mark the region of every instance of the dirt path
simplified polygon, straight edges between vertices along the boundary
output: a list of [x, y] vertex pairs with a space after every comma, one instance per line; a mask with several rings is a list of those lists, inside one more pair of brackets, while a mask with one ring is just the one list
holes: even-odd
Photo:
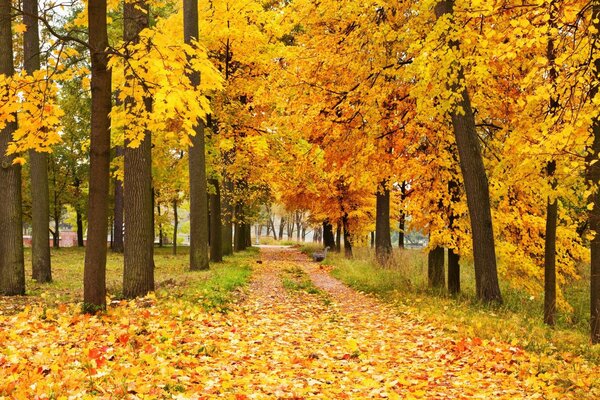
[[[246, 326], [228, 357], [233, 360], [231, 373], [234, 392], [251, 393], [256, 397], [293, 398], [441, 398], [547, 398], [555, 390], [562, 390], [558, 398], [570, 397], [564, 388], [551, 387], [534, 377], [537, 372], [521, 350], [504, 344], [471, 339], [457, 341], [446, 337], [444, 333], [409, 316], [401, 316], [380, 301], [348, 288], [330, 276], [318, 265], [296, 250], [268, 248], [261, 250], [262, 265], [258, 263], [243, 310]], [[303, 270], [321, 291], [287, 288], [281, 283], [293, 276], [299, 276], [299, 269]], [[243, 358], [239, 358], [239, 345], [245, 346]]]

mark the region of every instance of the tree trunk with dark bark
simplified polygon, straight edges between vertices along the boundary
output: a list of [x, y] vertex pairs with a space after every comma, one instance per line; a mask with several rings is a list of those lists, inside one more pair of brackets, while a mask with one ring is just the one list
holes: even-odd
[[[124, 249], [124, 194], [123, 183], [120, 179], [116, 178], [114, 180], [114, 194], [113, 227], [112, 251], [116, 253], [123, 253]], [[124, 154], [123, 146], [116, 146], [115, 151], [115, 157], [123, 156]]]
[[[600, 157], [600, 113], [598, 113], [592, 123], [592, 132], [593, 141], [590, 149], [588, 147], [586, 178], [590, 186], [592, 193], [589, 198], [588, 202], [593, 204], [593, 208], [588, 212], [589, 226], [590, 230], [595, 234], [590, 243], [591, 251], [590, 288], [590, 325], [591, 329], [590, 334], [592, 344], [600, 343], [600, 191], [598, 187], [598, 182], [600, 182], [600, 162], [597, 161]], [[596, 51], [594, 54], [594, 83], [590, 92], [590, 98], [594, 98], [600, 89], [600, 52]], [[592, 18], [596, 31], [592, 35], [592, 43], [597, 43], [600, 39], [600, 5], [597, 0], [592, 7]]]
[[220, 189], [218, 179], [212, 179], [208, 182], [215, 188], [214, 193], [211, 193], [209, 201], [210, 205], [210, 214], [211, 218], [210, 223], [210, 260], [214, 262], [221, 262], [223, 259], [222, 243], [221, 202]]
[[[544, 271], [544, 323], [551, 326], [555, 325], [556, 321], [556, 240], [558, 216], [558, 203], [556, 198], [552, 199], [548, 198], [547, 202], [545, 244]], [[556, 115], [559, 104], [556, 97], [556, 80], [558, 76], [558, 72], [555, 63], [556, 53], [551, 31], [557, 27], [558, 7], [555, 1], [549, 2], [549, 9], [547, 55], [548, 63], [550, 68], [548, 77], [552, 85], [552, 91], [549, 103], [549, 114], [552, 116]], [[555, 189], [557, 181], [554, 175], [556, 168], [556, 162], [552, 160], [547, 163], [546, 170], [547, 176], [550, 181], [551, 186]]]
[[441, 289], [445, 287], [444, 268], [444, 248], [437, 246], [434, 248], [429, 250], [428, 257], [428, 286], [431, 288]]
[[391, 234], [390, 225], [390, 194], [389, 190], [386, 186], [388, 180], [384, 180], [380, 184], [379, 190], [376, 195], [376, 227], [375, 240], [376, 256], [377, 260], [380, 265], [386, 265], [388, 262], [392, 252]]
[[[191, 139], [192, 144], [189, 150], [190, 202], [190, 270], [204, 270], [209, 268], [208, 243], [209, 239], [208, 222], [208, 203], [205, 155], [204, 123], [199, 118], [195, 129], [196, 134]], [[192, 40], [197, 40], [199, 36], [198, 21], [198, 0], [183, 0], [184, 28], [184, 39], [186, 44], [191, 44]], [[189, 72], [189, 79], [194, 87], [199, 86], [201, 77], [198, 72]]]
[[285, 222], [286, 224], [285, 218], [283, 215], [280, 220], [279, 231], [279, 240], [283, 240], [283, 236], [285, 227]]
[[[494, 237], [490, 205], [488, 182], [475, 125], [475, 121], [467, 88], [459, 88], [457, 84], [453, 82], [452, 89], [460, 92], [461, 99], [457, 105], [456, 109], [451, 112], [451, 116], [465, 188], [472, 232], [476, 287], [477, 296], [480, 301], [502, 303], [502, 298], [498, 281]], [[453, 16], [454, 0], [445, 0], [437, 3], [435, 10], [437, 18], [441, 18], [447, 15]], [[457, 78], [457, 82], [464, 82], [465, 78], [462, 67], [457, 62], [455, 66]], [[458, 43], [453, 41], [448, 45], [458, 49]]]
[[78, 247], [84, 247], [84, 241], [83, 222], [83, 218], [81, 212], [78, 210], [76, 210], [76, 214], [77, 232], [77, 243]]
[[[406, 216], [403, 210], [401, 208], [400, 212], [398, 229], [399, 228], [398, 246], [401, 250], [405, 248], [404, 242], [405, 232], [405, 224]], [[402, 182], [401, 187], [401, 199], [403, 202], [406, 198], [406, 182]]]
[[111, 110], [111, 73], [107, 66], [108, 58], [106, 50], [108, 46], [107, 23], [107, 1], [88, 1], [88, 12], [89, 44], [91, 48], [91, 86], [92, 100], [90, 156], [89, 196], [88, 207], [88, 237], [86, 249], [84, 271], [84, 302], [83, 307], [85, 312], [93, 313], [106, 307], [106, 285], [105, 281], [106, 269], [108, 218], [109, 183], [110, 175], [110, 119], [109, 114]]
[[[124, 152], [124, 214], [127, 227], [124, 237], [124, 257], [123, 294], [125, 298], [132, 298], [144, 296], [150, 292], [154, 291], [154, 237], [153, 212], [152, 173], [152, 144], [151, 133], [146, 129], [143, 139], [137, 148], [131, 147], [131, 141], [127, 136], [127, 130], [135, 127], [125, 126], [126, 136]], [[146, 1], [125, 2], [123, 12], [123, 38], [126, 43], [139, 43], [141, 31], [149, 26], [149, 9]], [[123, 103], [128, 115], [136, 115], [140, 109], [150, 113], [152, 106], [152, 99], [148, 96], [146, 91], [142, 100], [143, 104], [139, 104], [137, 100], [132, 97], [127, 97]], [[133, 71], [126, 67], [125, 74], [125, 85], [131, 87], [144, 84], [137, 82]], [[156, 206], [160, 216], [160, 205]], [[159, 236], [162, 243], [162, 231]], [[134, 54], [126, 54], [127, 58]]]
[[330, 250], [334, 250], [336, 246], [335, 239], [333, 232], [333, 227], [330, 222], [327, 220], [323, 222], [323, 246], [325, 247], [329, 247]]
[[[22, 234], [21, 183], [21, 166], [13, 163], [14, 156], [6, 156], [7, 147], [12, 138], [13, 133], [17, 128], [16, 122], [9, 122], [0, 132], [0, 279], [0, 295], [25, 295], [25, 277]], [[11, 0], [0, 0], [0, 73], [11, 77], [13, 73], [13, 56], [11, 22]]]
[[61, 218], [60, 211], [60, 205], [55, 205], [54, 219], [53, 241], [53, 248], [57, 249], [60, 248], [60, 216]]
[[347, 214], [345, 214], [342, 219], [343, 232], [344, 246], [344, 251], [345, 257], [349, 259], [353, 257], [353, 253], [352, 249], [351, 238], [350, 230], [349, 229], [348, 218]]
[[233, 254], [233, 235], [232, 218], [234, 210], [231, 202], [231, 198], [233, 191], [233, 185], [230, 179], [224, 178], [224, 185], [225, 193], [223, 193], [222, 199], [224, 203], [223, 212], [222, 235], [222, 250], [224, 256]]
[[450, 294], [455, 295], [460, 293], [460, 257], [454, 249], [448, 249], [448, 290]]
[[[29, 150], [30, 168], [32, 223], [32, 278], [38, 282], [52, 282], [50, 251], [48, 236], [49, 214], [48, 153]], [[24, 66], [25, 71], [30, 75], [35, 71], [40, 69], [40, 57], [38, 16], [38, 0], [23, 0], [23, 22], [27, 28], [24, 34], [23, 48]]]
[[335, 252], [341, 252], [341, 247], [342, 227], [342, 221], [338, 221], [338, 223], [336, 227], [335, 246]]

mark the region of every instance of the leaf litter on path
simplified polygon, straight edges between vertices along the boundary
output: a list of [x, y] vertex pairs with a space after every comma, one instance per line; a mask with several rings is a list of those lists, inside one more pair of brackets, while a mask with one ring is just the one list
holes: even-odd
[[[534, 399], [599, 398], [599, 369], [578, 359], [568, 363], [525, 352], [510, 344], [476, 338], [449, 337], [441, 327], [423, 323], [417, 317], [401, 314], [381, 301], [348, 288], [296, 250], [269, 248], [261, 251], [262, 264], [257, 264], [245, 299], [226, 314], [206, 312], [200, 305], [174, 297], [156, 298], [151, 295], [144, 301], [148, 307], [140, 308], [138, 302], [122, 302], [104, 315], [91, 317], [79, 314], [72, 305], [48, 310], [29, 306], [19, 314], [0, 317], [0, 396], [17, 399], [48, 398], [64, 399], [93, 398], [261, 399], [266, 398], [297, 399], [309, 398], [340, 399], [388, 398], [393, 399], [429, 398], [433, 399], [510, 398]], [[282, 282], [282, 271], [301, 268], [319, 289], [318, 293], [284, 289]]]

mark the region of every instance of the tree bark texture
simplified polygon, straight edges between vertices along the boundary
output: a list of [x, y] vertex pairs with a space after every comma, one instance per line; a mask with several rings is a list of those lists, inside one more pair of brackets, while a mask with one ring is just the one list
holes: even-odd
[[342, 244], [341, 246], [342, 228], [342, 221], [338, 221], [338, 223], [336, 227], [335, 246], [335, 251], [339, 253], [340, 251], [341, 253]]
[[[49, 216], [48, 154], [29, 150], [30, 170], [32, 221], [32, 278], [38, 282], [50, 282], [52, 278], [51, 270], [50, 247], [48, 238]], [[24, 34], [23, 48], [24, 64], [25, 71], [29, 74], [40, 69], [40, 57], [38, 16], [38, 0], [23, 0], [23, 22], [27, 28]]]
[[[114, 229], [112, 245], [112, 250], [117, 253], [123, 253], [124, 249], [124, 193], [123, 182], [119, 179], [114, 179], [114, 207], [113, 214], [114, 212], [113, 221]], [[116, 157], [123, 156], [124, 154], [123, 146], [116, 146], [115, 151]]]
[[107, 64], [108, 59], [106, 51], [108, 46], [107, 23], [107, 1], [88, 1], [88, 12], [89, 44], [91, 48], [91, 87], [92, 99], [89, 188], [88, 215], [88, 237], [86, 249], [84, 271], [84, 312], [95, 312], [106, 307], [106, 286], [105, 281], [106, 269], [108, 219], [108, 212], [110, 165], [110, 119], [109, 114], [111, 110], [111, 74]]
[[225, 178], [224, 183], [225, 192], [222, 198], [224, 202], [223, 213], [222, 236], [222, 247], [223, 255], [229, 255], [233, 254], [233, 235], [232, 216], [234, 211], [233, 209], [231, 197], [233, 192], [233, 185], [231, 180]]
[[388, 262], [392, 252], [391, 234], [390, 225], [390, 194], [389, 190], [386, 186], [388, 180], [386, 180], [382, 182], [381, 181], [379, 190], [376, 195], [376, 228], [375, 239], [376, 257], [380, 265], [384, 265]]
[[83, 221], [83, 217], [80, 211], [76, 209], [76, 214], [77, 234], [77, 243], [78, 247], [84, 247], [84, 242]]
[[351, 241], [351, 236], [349, 228], [348, 218], [347, 214], [345, 214], [342, 219], [343, 232], [344, 248], [344, 253], [346, 258], [352, 258], [353, 256], [352, 246]]
[[[6, 156], [7, 147], [17, 126], [16, 122], [10, 122], [0, 132], [0, 295], [25, 295], [25, 278], [22, 231], [21, 165], [13, 165], [14, 156]], [[0, 73], [11, 77], [13, 73], [13, 57], [11, 19], [11, 0], [0, 0]]]
[[[151, 135], [150, 131], [145, 131], [143, 139], [137, 148], [131, 147], [131, 140], [126, 137], [124, 152], [124, 180], [123, 184], [124, 212], [126, 226], [124, 238], [124, 252], [123, 297], [132, 298], [143, 296], [154, 290], [154, 238], [152, 181]], [[135, 43], [139, 42], [139, 33], [149, 26], [149, 10], [146, 1], [125, 2], [123, 14], [124, 22], [123, 38], [125, 42]], [[152, 110], [152, 98], [144, 96], [142, 105], [138, 105], [133, 97], [127, 97], [124, 102], [127, 115], [135, 114], [138, 107], [143, 106], [146, 112]], [[130, 87], [142, 84], [134, 78], [134, 71], [125, 69], [125, 84]]]
[[[481, 301], [502, 303], [502, 298], [498, 281], [494, 237], [490, 205], [488, 182], [475, 125], [474, 117], [468, 92], [466, 88], [459, 88], [458, 83], [451, 81], [450, 86], [456, 91], [460, 90], [461, 100], [457, 105], [462, 111], [456, 109], [451, 112], [451, 116], [465, 188], [471, 225], [477, 296]], [[453, 14], [454, 0], [439, 1], [435, 8], [437, 18]], [[464, 82], [464, 71], [457, 63], [456, 68], [457, 82]], [[450, 43], [451, 46], [458, 47], [458, 43]]]
[[[591, 251], [590, 289], [590, 314], [591, 340], [593, 344], [600, 343], [600, 191], [598, 187], [600, 179], [600, 131], [600, 112], [594, 119], [592, 123], [592, 134], [593, 138], [592, 147], [588, 149], [586, 178], [592, 190], [589, 202], [595, 204], [588, 214], [589, 226], [594, 236], [590, 243]], [[595, 81], [590, 94], [590, 98], [594, 98], [597, 95], [600, 88], [600, 51], [597, 46], [595, 50], [594, 69]], [[593, 34], [592, 42], [597, 44], [600, 40], [600, 21], [600, 2], [595, 1], [592, 10], [592, 19], [596, 28], [596, 33]]]
[[435, 288], [440, 289], [444, 288], [445, 284], [444, 271], [444, 248], [437, 246], [434, 248], [429, 250], [428, 255], [428, 284], [430, 288]]
[[[205, 151], [204, 122], [198, 119], [195, 129], [196, 134], [191, 139], [192, 144], [188, 153], [189, 163], [190, 203], [190, 270], [204, 270], [209, 268], [208, 243], [209, 239], [208, 222], [208, 206]], [[183, 0], [184, 28], [184, 40], [187, 45], [199, 38], [198, 19], [198, 0]], [[199, 86], [201, 77], [198, 72], [189, 72], [189, 79], [194, 87]]]
[[460, 257], [457, 252], [453, 249], [448, 249], [448, 293], [455, 295], [460, 293]]
[[333, 232], [333, 227], [330, 222], [327, 220], [323, 222], [323, 246], [325, 247], [329, 247], [330, 250], [334, 250], [336, 246], [335, 239]]
[[213, 262], [220, 262], [223, 260], [222, 239], [221, 200], [219, 183], [217, 179], [212, 179], [208, 182], [214, 187], [214, 193], [211, 193], [209, 198], [210, 208], [210, 260]]
[[[398, 246], [401, 250], [405, 248], [404, 242], [405, 232], [405, 224], [406, 216], [403, 210], [401, 208], [400, 212], [398, 229], [399, 227]], [[402, 182], [401, 187], [401, 199], [403, 202], [406, 198], [406, 182]]]

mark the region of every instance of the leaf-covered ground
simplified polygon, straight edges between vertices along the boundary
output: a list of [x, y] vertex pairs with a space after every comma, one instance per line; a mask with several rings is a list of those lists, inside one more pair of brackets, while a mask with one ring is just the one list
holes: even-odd
[[441, 328], [424, 323], [412, 315], [403, 315], [375, 299], [353, 291], [329, 276], [327, 268], [307, 261], [306, 257], [294, 250], [264, 248], [244, 300], [225, 313], [205, 311], [201, 301], [195, 302], [181, 296], [161, 296], [121, 303], [102, 316], [84, 316], [73, 306], [44, 309], [33, 306], [18, 314], [0, 317], [0, 395], [9, 398], [174, 398], [187, 399], [220, 398], [242, 399], [251, 398], [357, 398], [575, 398], [600, 398], [600, 370], [576, 358], [569, 361], [549, 359], [525, 352], [509, 344], [471, 338], [451, 337]]

